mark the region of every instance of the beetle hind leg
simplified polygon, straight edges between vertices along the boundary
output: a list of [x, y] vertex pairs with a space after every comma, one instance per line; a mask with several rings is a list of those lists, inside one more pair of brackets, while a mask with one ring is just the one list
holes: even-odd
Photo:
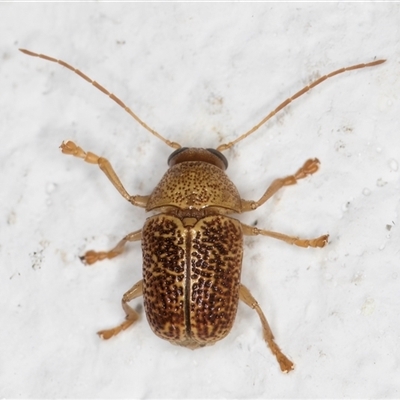
[[128, 241], [131, 242], [141, 240], [141, 235], [142, 231], [138, 230], [127, 235], [112, 249], [108, 251], [103, 251], [97, 252], [92, 250], [88, 251], [82, 256], [80, 258], [84, 264], [90, 265], [94, 263], [108, 258], [109, 259], [113, 258], [121, 254], [124, 250], [125, 245]]
[[267, 343], [272, 352], [275, 356], [280, 366], [281, 370], [285, 373], [289, 372], [294, 369], [294, 365], [282, 352], [279, 347], [274, 340], [274, 336], [271, 330], [267, 320], [258, 303], [245, 286], [241, 284], [240, 286], [239, 293], [240, 300], [241, 300], [247, 305], [256, 311], [260, 318], [262, 325], [263, 329], [263, 333], [264, 339]]
[[122, 302], [122, 306], [126, 314], [125, 321], [116, 327], [106, 330], [102, 330], [96, 333], [103, 339], [107, 340], [114, 336], [118, 334], [129, 327], [138, 320], [139, 314], [126, 303], [142, 295], [143, 293], [143, 279], [135, 284], [132, 288], [123, 295]]

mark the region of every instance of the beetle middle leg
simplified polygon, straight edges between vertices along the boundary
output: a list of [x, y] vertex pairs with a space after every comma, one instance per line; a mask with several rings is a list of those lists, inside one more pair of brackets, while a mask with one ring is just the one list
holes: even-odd
[[311, 247], [315, 248], [318, 247], [323, 248], [328, 242], [329, 235], [323, 235], [317, 238], [313, 239], [301, 239], [297, 237], [294, 237], [272, 231], [264, 230], [241, 223], [241, 227], [242, 225], [243, 234], [249, 236], [253, 236], [260, 235], [272, 237], [286, 242], [286, 243], [295, 245], [301, 247], [308, 248], [306, 247]]
[[142, 237], [142, 230], [138, 230], [127, 235], [113, 248], [111, 250], [98, 252], [92, 250], [88, 251], [82, 256], [80, 258], [84, 263], [90, 265], [98, 261], [103, 260], [107, 258], [110, 259], [115, 257], [121, 254], [124, 250], [124, 248], [127, 242], [139, 241]]
[[263, 195], [258, 201], [254, 201], [242, 200], [242, 212], [251, 211], [255, 210], [262, 205], [280, 189], [285, 186], [292, 185], [297, 183], [297, 181], [317, 172], [319, 165], [319, 160], [315, 158], [307, 160], [299, 170], [293, 175], [282, 178], [275, 179], [267, 189]]
[[90, 152], [86, 152], [72, 141], [62, 142], [61, 147], [62, 153], [80, 158], [82, 158], [85, 162], [93, 164], [97, 164], [114, 186], [124, 198], [134, 205], [144, 208], [146, 207], [149, 196], [139, 196], [141, 195], [132, 196], [127, 192], [108, 160], [95, 154]]
[[264, 340], [266, 341], [272, 352], [275, 356], [280, 366], [281, 370], [285, 373], [289, 372], [294, 369], [294, 365], [282, 352], [279, 347], [274, 340], [274, 336], [271, 330], [267, 320], [265, 316], [258, 303], [247, 288], [242, 284], [240, 285], [239, 294], [240, 299], [247, 305], [256, 311], [262, 323]]
[[126, 317], [125, 321], [116, 327], [106, 330], [102, 330], [96, 333], [103, 339], [107, 340], [116, 335], [130, 326], [139, 319], [139, 314], [126, 303], [142, 295], [143, 293], [143, 279], [135, 284], [132, 288], [123, 295], [122, 300], [122, 307], [126, 313]]

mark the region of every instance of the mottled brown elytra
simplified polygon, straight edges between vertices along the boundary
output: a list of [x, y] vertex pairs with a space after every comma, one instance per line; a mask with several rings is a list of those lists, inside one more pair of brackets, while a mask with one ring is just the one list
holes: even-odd
[[116, 96], [81, 72], [63, 61], [44, 55], [21, 49], [22, 53], [60, 64], [76, 73], [112, 99], [146, 129], [169, 146], [175, 149], [168, 159], [169, 169], [150, 195], [129, 195], [107, 159], [85, 151], [71, 141], [63, 142], [61, 146], [62, 152], [82, 159], [86, 162], [98, 165], [122, 196], [131, 203], [155, 214], [147, 219], [142, 229], [128, 234], [112, 249], [104, 252], [88, 251], [81, 259], [88, 265], [100, 260], [113, 258], [122, 253], [127, 242], [141, 241], [143, 257], [143, 278], [122, 296], [122, 306], [126, 314], [126, 320], [117, 327], [97, 332], [104, 339], [109, 339], [134, 323], [140, 315], [126, 303], [143, 295], [146, 316], [152, 329], [156, 335], [175, 344], [193, 349], [213, 344], [226, 336], [230, 331], [236, 315], [239, 299], [257, 312], [261, 321], [264, 339], [277, 359], [283, 372], [290, 372], [295, 366], [280, 350], [260, 306], [250, 292], [240, 281], [243, 250], [243, 236], [265, 235], [302, 247], [324, 247], [329, 239], [327, 234], [314, 239], [302, 239], [246, 225], [228, 215], [252, 211], [262, 205], [282, 187], [295, 184], [300, 180], [316, 172], [319, 166], [319, 159], [310, 159], [294, 174], [273, 181], [258, 201], [243, 200], [235, 186], [224, 172], [229, 164], [221, 152], [228, 149], [251, 134], [292, 101], [327, 79], [347, 71], [380, 65], [385, 59], [339, 69], [316, 80], [283, 102], [254, 127], [233, 141], [219, 146], [215, 149], [187, 148], [166, 139], [146, 124]]

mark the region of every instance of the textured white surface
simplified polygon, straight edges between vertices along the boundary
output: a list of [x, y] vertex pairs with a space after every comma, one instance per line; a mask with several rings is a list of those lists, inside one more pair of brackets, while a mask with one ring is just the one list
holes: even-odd
[[[10, 4], [0, 4], [1, 61], [0, 66], [0, 174], [1, 178], [0, 289], [0, 397], [135, 397], [139, 398], [400, 397], [400, 312], [399, 252], [400, 156], [400, 57], [399, 4], [300, 4], [241, 3], [153, 4]], [[70, 72], [57, 65], [18, 53], [18, 46], [61, 58], [82, 70], [122, 98], [145, 122], [168, 138], [185, 145], [212, 147], [230, 140], [252, 127], [280, 102], [318, 76], [344, 66], [386, 57], [388, 62], [378, 67], [351, 72], [328, 81], [291, 105], [252, 136], [225, 153], [230, 163], [228, 173], [245, 199], [258, 199], [272, 179], [292, 173], [310, 156], [321, 159], [321, 171], [294, 187], [286, 188], [256, 212], [243, 215], [243, 222], [293, 235], [312, 237], [328, 232], [332, 243], [324, 249], [299, 249], [269, 238], [246, 238], [242, 280], [262, 305], [280, 346], [296, 365], [295, 371], [284, 376], [262, 339], [259, 319], [253, 311], [241, 304], [231, 335], [213, 347], [192, 351], [170, 345], [153, 335], [145, 319], [113, 340], [101, 341], [94, 332], [115, 325], [123, 319], [120, 297], [141, 275], [141, 253], [139, 244], [132, 244], [124, 256], [87, 268], [77, 258], [87, 249], [109, 249], [126, 233], [141, 228], [146, 215], [125, 202], [97, 168], [61, 154], [58, 148], [63, 139], [72, 139], [85, 149], [109, 158], [130, 193], [149, 194], [164, 172], [170, 149], [143, 129], [108, 98]]]

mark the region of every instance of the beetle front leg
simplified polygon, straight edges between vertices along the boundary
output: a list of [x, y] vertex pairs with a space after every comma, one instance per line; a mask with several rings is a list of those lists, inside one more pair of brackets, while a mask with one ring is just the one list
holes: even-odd
[[251, 211], [255, 210], [262, 205], [280, 189], [285, 186], [293, 185], [297, 183], [297, 181], [317, 172], [320, 163], [318, 159], [308, 159], [301, 168], [293, 175], [288, 176], [284, 178], [275, 179], [267, 189], [262, 197], [257, 201], [241, 200], [242, 204], [242, 212]]
[[293, 237], [276, 232], [261, 229], [243, 224], [241, 224], [243, 230], [243, 234], [249, 236], [253, 236], [260, 235], [272, 237], [283, 241], [290, 244], [305, 248], [310, 247], [316, 248], [317, 247], [321, 248], [325, 246], [328, 242], [329, 235], [323, 235], [317, 238], [313, 239], [301, 239], [297, 237]]
[[116, 327], [111, 329], [100, 331], [96, 333], [103, 339], [106, 340], [116, 335], [130, 326], [139, 319], [139, 314], [126, 303], [142, 295], [143, 293], [143, 279], [135, 284], [132, 288], [123, 295], [122, 302], [122, 306], [126, 314], [125, 321]]
[[92, 250], [88, 251], [82, 256], [80, 258], [84, 263], [90, 265], [98, 261], [103, 260], [107, 258], [110, 259], [115, 257], [121, 254], [124, 250], [125, 245], [128, 241], [130, 242], [137, 241], [141, 240], [142, 236], [142, 230], [138, 230], [127, 235], [112, 249], [108, 251], [104, 252], [105, 251], [97, 252]]
[[281, 370], [285, 373], [289, 372], [294, 369], [294, 365], [282, 352], [279, 347], [274, 340], [274, 336], [271, 330], [267, 320], [258, 303], [245, 286], [241, 284], [240, 286], [239, 293], [240, 300], [241, 300], [247, 305], [256, 311], [261, 321], [263, 329], [263, 336], [268, 345], [275, 356], [280, 366]]
[[90, 152], [86, 152], [72, 141], [62, 142], [61, 147], [62, 153], [80, 158], [82, 158], [85, 162], [93, 164], [97, 164], [99, 167], [105, 174], [114, 186], [124, 198], [134, 205], [139, 207], [146, 208], [147, 203], [149, 196], [139, 196], [141, 195], [132, 196], [127, 192], [108, 160], [95, 154]]

